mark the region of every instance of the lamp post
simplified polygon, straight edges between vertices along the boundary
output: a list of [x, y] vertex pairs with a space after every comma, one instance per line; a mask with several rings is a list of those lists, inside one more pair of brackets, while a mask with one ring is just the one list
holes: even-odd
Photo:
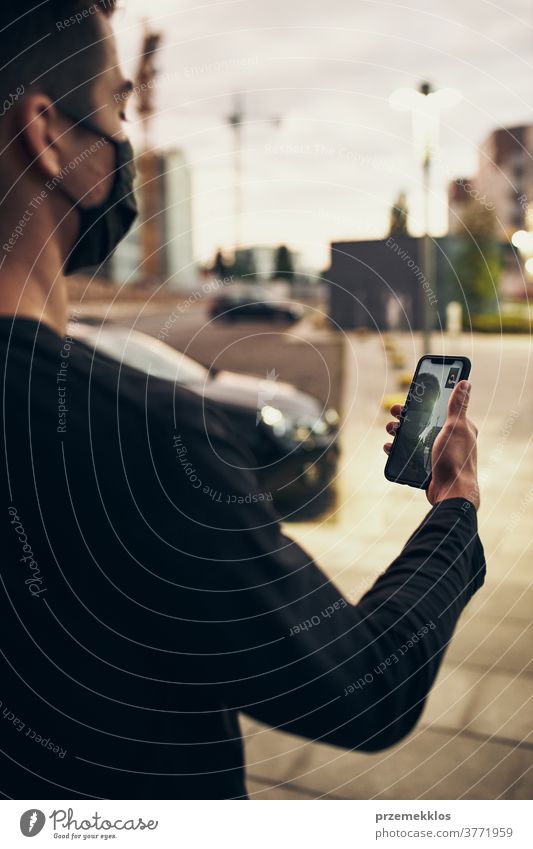
[[[434, 150], [438, 142], [440, 112], [442, 108], [453, 106], [461, 100], [461, 95], [456, 89], [446, 88], [437, 91], [433, 90], [429, 82], [422, 82], [418, 90], [407, 88], [401, 88], [392, 93], [389, 101], [392, 108], [402, 111], [410, 111], [412, 118], [413, 138], [415, 151], [420, 159], [422, 168], [423, 219], [423, 232], [421, 258], [424, 278], [433, 291], [436, 292], [436, 276], [434, 247], [431, 235], [431, 215], [430, 211], [431, 191], [431, 170]], [[422, 315], [423, 335], [423, 354], [429, 354], [431, 343], [432, 316], [428, 298], [424, 294]]]
[[[227, 122], [233, 132], [234, 187], [234, 248], [235, 258], [241, 245], [241, 221], [243, 205], [242, 190], [242, 142], [243, 128], [246, 122], [251, 120], [244, 107], [242, 95], [235, 94], [233, 113], [227, 116]], [[271, 116], [265, 120], [278, 127], [282, 119], [277, 116]]]

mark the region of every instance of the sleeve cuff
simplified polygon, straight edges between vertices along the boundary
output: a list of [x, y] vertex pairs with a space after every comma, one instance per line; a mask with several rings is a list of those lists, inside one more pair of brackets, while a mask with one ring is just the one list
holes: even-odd
[[406, 545], [429, 523], [453, 517], [460, 520], [461, 530], [467, 537], [466, 543], [470, 549], [471, 565], [471, 579], [470, 586], [473, 595], [484, 583], [486, 572], [486, 564], [483, 546], [478, 535], [477, 511], [473, 503], [463, 498], [455, 498], [445, 499], [433, 506]]

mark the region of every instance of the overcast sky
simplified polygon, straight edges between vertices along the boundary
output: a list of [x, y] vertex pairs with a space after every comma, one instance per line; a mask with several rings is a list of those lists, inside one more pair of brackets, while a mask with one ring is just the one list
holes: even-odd
[[[153, 133], [162, 147], [182, 147], [192, 168], [194, 191], [195, 253], [204, 262], [218, 245], [233, 245], [232, 136], [225, 119], [232, 110], [234, 93], [242, 92], [247, 122], [243, 132], [243, 195], [242, 242], [250, 244], [288, 243], [314, 265], [325, 264], [329, 240], [383, 236], [386, 230], [390, 205], [400, 188], [407, 191], [413, 231], [419, 227], [420, 185], [408, 114], [391, 110], [388, 95], [398, 87], [415, 86], [426, 77], [436, 86], [460, 88], [464, 101], [442, 113], [440, 161], [435, 171], [432, 212], [434, 233], [445, 231], [447, 219], [445, 189], [448, 179], [473, 173], [477, 164], [477, 146], [493, 128], [533, 122], [533, 1], [507, 0], [504, 5], [484, 0], [409, 0], [405, 3], [364, 0], [224, 0], [208, 3], [179, 0], [124, 0], [125, 8], [114, 21], [126, 73], [133, 76], [143, 14], [165, 35], [158, 62], [161, 77], [156, 90], [157, 110]], [[130, 110], [132, 138], [139, 139], [134, 110]], [[278, 127], [270, 120], [276, 115], [282, 119]]]

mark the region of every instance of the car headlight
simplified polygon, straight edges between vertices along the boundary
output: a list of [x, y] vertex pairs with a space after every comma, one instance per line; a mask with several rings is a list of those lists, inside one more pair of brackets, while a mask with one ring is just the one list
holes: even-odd
[[324, 416], [315, 417], [305, 416], [289, 417], [277, 408], [266, 405], [260, 410], [260, 420], [272, 430], [277, 437], [283, 437], [297, 443], [309, 442], [313, 436], [324, 436], [331, 432], [338, 420], [338, 415], [335, 410], [327, 410]]
[[260, 420], [272, 430], [276, 436], [285, 436], [289, 427], [289, 423], [282, 411], [269, 405], [264, 405], [260, 411]]
[[340, 417], [337, 411], [333, 408], [329, 408], [325, 411], [324, 418], [330, 427], [335, 428], [339, 423]]

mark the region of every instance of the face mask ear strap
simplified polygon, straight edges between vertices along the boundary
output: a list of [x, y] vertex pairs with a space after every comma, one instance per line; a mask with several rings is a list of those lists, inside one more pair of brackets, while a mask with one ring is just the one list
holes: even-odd
[[56, 106], [59, 112], [72, 121], [75, 125], [88, 130], [96, 135], [101, 137], [112, 143], [116, 143], [116, 140], [112, 137], [108, 135], [93, 123], [91, 119], [80, 118], [63, 107]]

